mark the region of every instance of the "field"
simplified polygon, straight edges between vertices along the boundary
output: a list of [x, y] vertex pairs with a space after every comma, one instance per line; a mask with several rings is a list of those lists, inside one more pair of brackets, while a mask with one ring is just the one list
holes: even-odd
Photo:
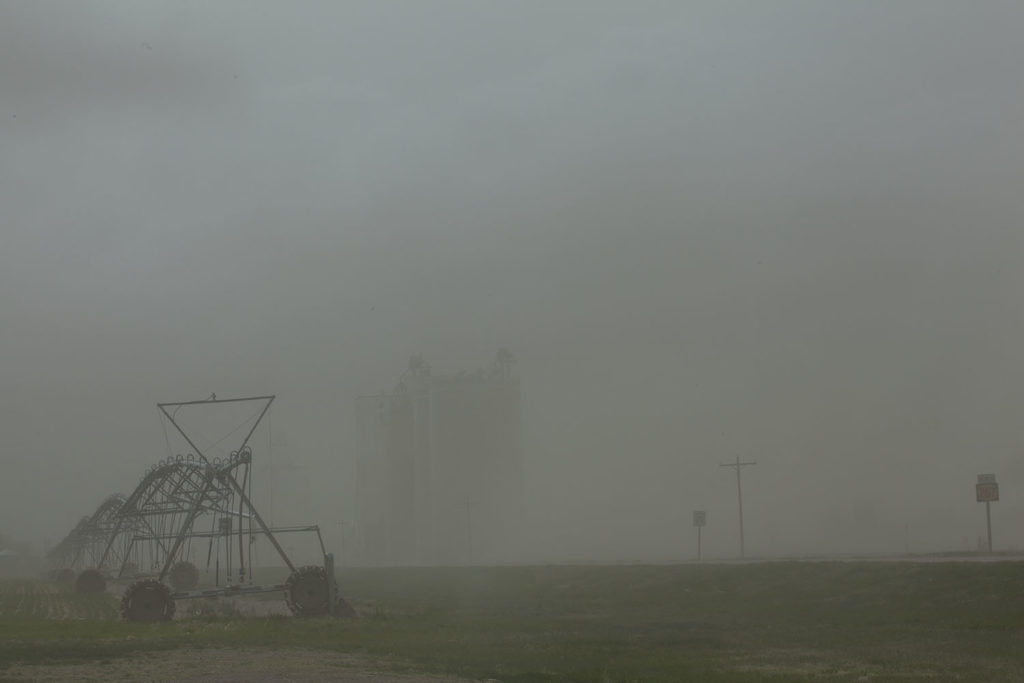
[[226, 607], [216, 616], [194, 616], [158, 625], [132, 625], [117, 621], [114, 596], [80, 596], [43, 581], [0, 581], [0, 679], [78, 678], [251, 680], [257, 671], [265, 681], [286, 675], [292, 680], [339, 679], [385, 681], [441, 680], [560, 681], [962, 680], [967, 681], [1024, 681], [1024, 564], [1016, 562], [855, 563], [786, 563], [727, 565], [465, 568], [344, 570], [338, 573], [341, 590], [362, 615], [358, 620], [300, 620], [281, 616], [243, 617]]

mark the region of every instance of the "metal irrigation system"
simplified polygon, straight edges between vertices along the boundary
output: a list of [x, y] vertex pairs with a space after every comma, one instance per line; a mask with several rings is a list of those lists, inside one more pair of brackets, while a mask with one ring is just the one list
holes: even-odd
[[[107, 578], [136, 579], [125, 591], [122, 601], [122, 616], [129, 621], [158, 621], [172, 618], [176, 600], [283, 590], [292, 614], [304, 616], [351, 613], [351, 608], [337, 596], [332, 555], [327, 553], [318, 525], [270, 527], [253, 504], [251, 439], [276, 397], [272, 395], [157, 404], [162, 415], [192, 449], [188, 454], [167, 457], [150, 468], [129, 496], [110, 495], [91, 516], [86, 517], [47, 555], [59, 578], [75, 581], [77, 591], [98, 592], [105, 590]], [[246, 402], [257, 406], [253, 423], [227, 458], [208, 457], [177, 419], [177, 411], [186, 406], [196, 407]], [[253, 585], [253, 544], [259, 536], [265, 537], [291, 573], [284, 584]], [[297, 567], [276, 537], [281, 533], [315, 533], [324, 564]], [[200, 569], [190, 560], [198, 553], [215, 571], [215, 586], [199, 589]]]

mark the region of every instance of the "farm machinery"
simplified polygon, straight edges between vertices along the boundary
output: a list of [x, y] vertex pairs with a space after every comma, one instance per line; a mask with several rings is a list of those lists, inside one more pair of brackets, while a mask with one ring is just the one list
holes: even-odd
[[[158, 404], [159, 411], [191, 450], [187, 453], [169, 456], [149, 468], [129, 496], [108, 496], [92, 515], [83, 518], [48, 555], [59, 577], [66, 581], [73, 575], [78, 592], [103, 592], [108, 577], [134, 580], [122, 594], [122, 616], [128, 621], [160, 621], [172, 618], [178, 600], [282, 591], [292, 613], [299, 616], [351, 615], [351, 608], [337, 595], [332, 554], [327, 553], [318, 525], [269, 526], [252, 502], [253, 454], [250, 440], [275, 399], [274, 395], [223, 399], [213, 396], [205, 400]], [[202, 450], [177, 417], [179, 409], [195, 410], [225, 404], [256, 406], [255, 412], [234, 431], [249, 426], [237, 446], [223, 459]], [[291, 573], [284, 584], [258, 585], [253, 583], [253, 545], [258, 537], [264, 537]], [[289, 533], [315, 534], [323, 559], [323, 565], [296, 566], [277, 537]], [[213, 560], [216, 572], [216, 586], [199, 589], [200, 569], [190, 560], [205, 543], [207, 571]]]

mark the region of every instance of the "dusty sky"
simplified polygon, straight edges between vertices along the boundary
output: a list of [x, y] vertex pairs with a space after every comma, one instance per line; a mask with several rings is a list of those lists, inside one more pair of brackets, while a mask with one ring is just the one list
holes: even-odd
[[317, 520], [334, 534], [351, 514], [352, 398], [392, 387], [410, 354], [420, 352], [440, 371], [484, 366], [500, 345], [514, 350], [523, 387], [530, 536], [524, 559], [674, 559], [692, 553], [691, 509], [708, 509], [707, 552], [722, 557], [736, 552], [735, 479], [717, 463], [739, 456], [759, 462], [744, 474], [748, 554], [898, 550], [972, 549], [984, 530], [984, 509], [972, 499], [975, 474], [995, 471], [1004, 497], [993, 510], [996, 546], [1024, 548], [1024, 89], [1024, 6], [1017, 2], [453, 2], [6, 2], [0, 10], [0, 530], [54, 542], [111, 491], [127, 491], [166, 449], [155, 402], [274, 392], [274, 515]]

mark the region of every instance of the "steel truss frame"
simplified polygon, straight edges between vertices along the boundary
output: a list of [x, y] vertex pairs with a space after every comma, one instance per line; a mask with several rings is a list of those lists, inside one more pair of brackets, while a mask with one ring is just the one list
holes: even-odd
[[69, 568], [75, 570], [97, 565], [105, 549], [112, 530], [116, 523], [116, 516], [125, 500], [124, 495], [114, 494], [105, 499], [91, 515], [82, 518], [69, 534], [47, 553], [47, 558], [52, 565], [59, 568]]
[[[252, 586], [251, 544], [257, 535], [265, 536], [293, 576], [298, 569], [276, 538], [276, 533], [315, 532], [326, 564], [333, 565], [333, 556], [328, 555], [318, 525], [269, 527], [252, 502], [252, 451], [248, 443], [275, 399], [273, 395], [156, 404], [158, 409], [194, 452], [165, 458], [149, 469], [129, 496], [116, 495], [106, 499], [92, 516], [84, 518], [50, 554], [53, 564], [73, 568], [89, 566], [123, 579], [146, 566], [142, 573], [152, 575], [162, 584], [175, 564], [186, 560], [194, 540], [207, 540], [207, 564], [217, 544], [217, 588], [198, 591], [180, 591], [169, 595], [174, 599], [281, 590], [287, 585]], [[180, 407], [251, 402], [259, 405], [256, 419], [228, 458], [208, 457], [175, 417]], [[220, 587], [220, 545], [225, 541], [226, 587]], [[232, 547], [237, 537], [237, 584], [232, 585]], [[333, 596], [333, 577], [327, 591]], [[250, 550], [247, 576], [246, 550]], [[327, 611], [333, 611], [333, 597]]]

